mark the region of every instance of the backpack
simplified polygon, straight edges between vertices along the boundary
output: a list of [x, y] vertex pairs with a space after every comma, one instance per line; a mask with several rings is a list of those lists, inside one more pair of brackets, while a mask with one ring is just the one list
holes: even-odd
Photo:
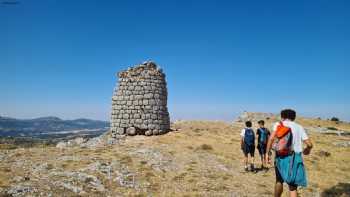
[[277, 140], [274, 144], [274, 150], [276, 151], [276, 155], [279, 156], [286, 156], [292, 153], [293, 152], [292, 147], [292, 143], [293, 137], [292, 133], [291, 128], [284, 126], [282, 122], [280, 122], [280, 123], [277, 127], [276, 132]]
[[259, 144], [263, 144], [263, 145], [267, 143], [268, 133], [266, 129], [267, 128], [259, 128], [258, 130], [260, 131], [259, 140]]
[[246, 128], [245, 130], [244, 139], [244, 143], [249, 146], [254, 145], [255, 143], [255, 136], [254, 131], [250, 128]]

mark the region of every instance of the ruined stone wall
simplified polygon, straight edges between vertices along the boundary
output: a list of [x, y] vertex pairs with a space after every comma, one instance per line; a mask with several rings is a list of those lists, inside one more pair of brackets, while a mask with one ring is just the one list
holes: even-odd
[[170, 124], [169, 115], [167, 107], [167, 90], [165, 76], [162, 70], [158, 68], [154, 62], [146, 62], [142, 64], [132, 67], [125, 71], [119, 72], [118, 75], [119, 79], [112, 98], [111, 128], [113, 136], [126, 134], [129, 135], [143, 134], [148, 135], [156, 135], [165, 133], [170, 130]]

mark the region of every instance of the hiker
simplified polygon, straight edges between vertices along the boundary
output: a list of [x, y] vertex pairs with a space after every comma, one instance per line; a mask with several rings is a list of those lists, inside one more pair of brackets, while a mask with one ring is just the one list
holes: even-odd
[[[308, 137], [303, 127], [300, 125], [294, 122], [296, 116], [296, 112], [291, 109], [286, 109], [281, 111], [281, 121], [277, 123], [273, 126], [273, 131], [268, 141], [267, 149], [266, 154], [271, 150], [272, 146], [275, 151], [275, 172], [276, 176], [275, 191], [275, 197], [281, 197], [283, 190], [283, 183], [285, 182], [289, 185], [290, 197], [297, 197], [297, 190], [298, 186], [307, 187], [307, 182], [306, 175], [302, 157], [302, 154], [309, 155], [311, 150], [313, 146], [311, 141]], [[303, 143], [307, 146], [303, 150]]]
[[249, 171], [248, 166], [248, 153], [250, 156], [250, 170], [252, 171], [256, 170], [254, 168], [254, 161], [255, 143], [255, 137], [254, 130], [250, 127], [252, 127], [252, 122], [250, 121], [248, 121], [244, 123], [246, 127], [241, 131], [241, 148], [244, 154], [244, 157], [245, 171]]
[[268, 170], [267, 163], [266, 151], [267, 145], [268, 140], [270, 135], [270, 131], [266, 128], [265, 128], [264, 124], [265, 124], [264, 120], [259, 120], [258, 123], [259, 127], [256, 132], [257, 136], [258, 142], [257, 148], [261, 159], [261, 169], [264, 170], [262, 169]]

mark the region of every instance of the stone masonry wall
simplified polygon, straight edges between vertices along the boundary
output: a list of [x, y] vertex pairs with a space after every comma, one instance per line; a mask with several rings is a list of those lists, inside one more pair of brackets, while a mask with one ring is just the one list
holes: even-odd
[[170, 121], [167, 106], [167, 91], [165, 75], [161, 69], [153, 62], [146, 62], [142, 64], [132, 67], [125, 71], [119, 72], [118, 75], [119, 79], [112, 98], [112, 105], [111, 126], [112, 134], [113, 136], [122, 135], [134, 135], [138, 134], [151, 135], [156, 135], [165, 133], [170, 130]]

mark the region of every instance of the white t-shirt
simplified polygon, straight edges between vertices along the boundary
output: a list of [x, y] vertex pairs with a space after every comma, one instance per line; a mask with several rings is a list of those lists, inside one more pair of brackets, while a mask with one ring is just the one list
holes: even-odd
[[242, 128], [240, 136], [243, 138], [245, 137], [245, 133], [246, 129], [252, 129], [254, 132], [253, 128], [249, 128], [247, 127], [243, 129]]
[[[293, 139], [292, 144], [293, 142], [293, 148], [294, 152], [298, 153], [302, 152], [303, 148], [303, 146], [302, 148], [303, 141], [308, 139], [308, 137], [303, 127], [300, 125], [294, 122], [289, 120], [285, 120], [284, 122], [283, 120], [283, 125], [287, 127], [291, 128]], [[272, 130], [275, 131], [276, 131], [277, 126], [281, 123], [278, 122], [276, 123], [275, 123]]]

